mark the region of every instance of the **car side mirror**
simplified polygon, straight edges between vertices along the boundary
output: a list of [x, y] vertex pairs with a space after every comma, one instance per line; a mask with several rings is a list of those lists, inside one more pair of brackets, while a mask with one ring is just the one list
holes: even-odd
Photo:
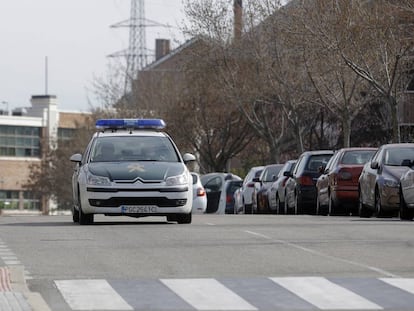
[[371, 169], [379, 169], [379, 163], [375, 161], [372, 161], [370, 165]]
[[188, 153], [185, 153], [183, 156], [183, 160], [186, 165], [187, 163], [192, 161], [196, 161], [196, 157], [192, 154]]
[[287, 172], [287, 171], [283, 173], [283, 176], [289, 177], [293, 177], [293, 174], [291, 172]]
[[260, 178], [258, 177], [256, 177], [251, 180], [256, 183], [256, 182], [260, 182]]
[[329, 170], [327, 170], [329, 169], [325, 170], [325, 166], [321, 166], [318, 168], [318, 172], [321, 174], [325, 174], [328, 173]]
[[80, 163], [82, 160], [82, 155], [78, 153], [77, 154], [73, 154], [70, 158], [70, 161], [73, 162]]

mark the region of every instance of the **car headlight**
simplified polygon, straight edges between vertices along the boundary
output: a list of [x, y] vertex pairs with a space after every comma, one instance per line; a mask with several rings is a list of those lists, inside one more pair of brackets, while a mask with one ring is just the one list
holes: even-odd
[[169, 186], [186, 185], [187, 185], [188, 181], [187, 175], [185, 173], [180, 175], [168, 177], [166, 180], [166, 185]]
[[397, 181], [390, 179], [384, 179], [384, 186], [389, 187], [390, 187], [394, 188], [399, 187], [399, 183]]
[[87, 178], [87, 183], [88, 185], [101, 186], [107, 186], [111, 185], [111, 182], [109, 178], [107, 177], [94, 175], [88, 171], [86, 176]]

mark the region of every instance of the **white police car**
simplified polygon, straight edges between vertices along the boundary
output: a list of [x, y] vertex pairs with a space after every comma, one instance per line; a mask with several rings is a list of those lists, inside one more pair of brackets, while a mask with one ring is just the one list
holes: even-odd
[[79, 154], [72, 155], [70, 160], [77, 163], [72, 180], [74, 205], [72, 209], [73, 221], [82, 225], [94, 223], [94, 214], [102, 214], [112, 216], [130, 216], [134, 217], [153, 216], [167, 216], [167, 221], [176, 221], [180, 223], [191, 223], [192, 217], [192, 178], [185, 164], [190, 161], [194, 161], [195, 157], [191, 154], [185, 154], [181, 156], [175, 144], [167, 134], [158, 130], [165, 128], [165, 121], [158, 119], [103, 119], [96, 122], [97, 131], [92, 137], [83, 155]]

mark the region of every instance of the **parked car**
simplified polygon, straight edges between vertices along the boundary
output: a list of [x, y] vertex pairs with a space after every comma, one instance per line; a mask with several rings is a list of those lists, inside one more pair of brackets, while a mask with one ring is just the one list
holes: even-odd
[[365, 164], [359, 179], [359, 213], [360, 217], [369, 217], [373, 215], [378, 217], [385, 216], [389, 216], [398, 213], [400, 209], [400, 196], [399, 192], [400, 186], [400, 179], [405, 172], [409, 170], [409, 166], [403, 165], [407, 160], [411, 161], [414, 157], [414, 144], [403, 143], [401, 144], [388, 144], [381, 146], [369, 162]]
[[205, 212], [207, 208], [207, 197], [206, 192], [201, 182], [200, 176], [198, 173], [192, 172], [191, 171], [191, 175], [193, 180], [193, 200], [192, 213], [195, 214], [205, 213]]
[[254, 191], [255, 187], [257, 187], [258, 183], [253, 182], [253, 178], [259, 177], [265, 166], [257, 166], [251, 168], [248, 173], [244, 179], [241, 187], [235, 191], [234, 195], [235, 205], [235, 209], [239, 212], [250, 214], [252, 211], [252, 195]]
[[400, 219], [405, 220], [413, 220], [414, 216], [414, 158], [411, 160], [404, 160], [402, 164], [403, 166], [407, 166], [409, 168], [402, 176], [400, 180]]
[[[228, 210], [231, 208], [226, 205], [231, 205], [234, 211], [233, 195], [235, 190], [240, 187], [242, 183], [242, 179], [238, 176], [233, 174], [227, 173], [210, 173], [201, 176], [201, 182], [206, 192], [207, 196], [207, 204], [206, 213], [210, 213], [225, 214], [227, 209]], [[228, 200], [229, 196], [231, 196], [231, 200]]]
[[284, 210], [289, 214], [292, 209], [295, 214], [301, 214], [307, 212], [312, 214], [316, 213], [316, 181], [321, 174], [320, 169], [326, 166], [328, 162], [334, 153], [332, 150], [322, 150], [318, 151], [308, 151], [301, 154], [292, 173], [286, 171], [283, 175], [290, 177], [286, 184], [285, 201], [285, 206]]
[[269, 190], [268, 201], [270, 212], [280, 214], [285, 213], [284, 209], [285, 191], [286, 182], [290, 178], [283, 173], [288, 172], [292, 173], [292, 172], [297, 161], [298, 160], [290, 160], [285, 163], [280, 171], [276, 180], [272, 184]]
[[283, 164], [272, 164], [264, 167], [262, 172], [259, 177], [255, 177], [252, 182], [256, 182], [259, 184], [257, 188], [255, 186], [252, 196], [252, 213], [266, 213], [270, 212], [269, 205], [268, 196], [271, 185], [276, 180], [279, 173], [283, 166]]
[[343, 214], [348, 215], [351, 213], [355, 215], [358, 213], [358, 180], [365, 163], [369, 161], [377, 149], [375, 148], [344, 148], [337, 151], [333, 157], [329, 161], [322, 174], [318, 179], [316, 183], [317, 192], [316, 213], [322, 215], [328, 215]]

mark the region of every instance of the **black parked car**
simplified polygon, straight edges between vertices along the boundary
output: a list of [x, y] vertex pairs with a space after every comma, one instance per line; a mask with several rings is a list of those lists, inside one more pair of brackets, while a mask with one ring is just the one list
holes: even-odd
[[315, 214], [316, 210], [316, 182], [321, 173], [321, 168], [324, 168], [334, 153], [332, 150], [322, 150], [318, 151], [309, 151], [305, 152], [300, 156], [293, 172], [286, 172], [284, 175], [290, 177], [286, 184], [285, 203], [285, 212], [288, 213], [293, 210], [295, 214], [301, 214], [305, 212]]

